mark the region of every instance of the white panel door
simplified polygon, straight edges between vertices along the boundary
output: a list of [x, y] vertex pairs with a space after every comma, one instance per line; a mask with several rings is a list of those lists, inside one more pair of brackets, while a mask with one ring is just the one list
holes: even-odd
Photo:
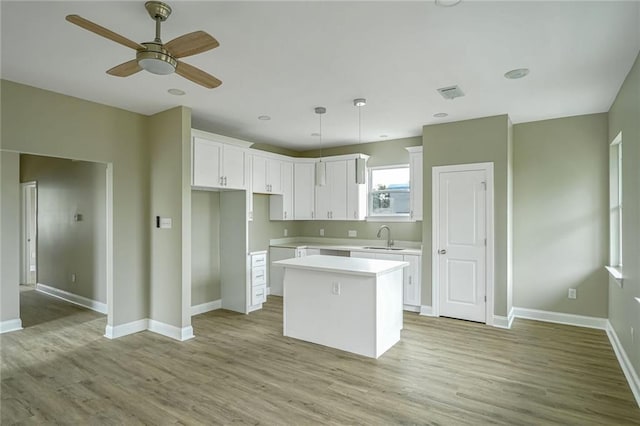
[[421, 306], [420, 294], [421, 278], [420, 280], [421, 272], [421, 256], [405, 255], [403, 259], [404, 261], [409, 262], [410, 266], [404, 269], [404, 292], [403, 299], [405, 305], [417, 306]]
[[268, 186], [266, 179], [267, 175], [267, 158], [256, 155], [252, 155], [252, 191], [255, 193], [269, 193]]
[[242, 148], [230, 145], [223, 145], [223, 162], [222, 167], [223, 171], [224, 185], [226, 188], [241, 189], [245, 189], [245, 152]]
[[269, 193], [282, 194], [282, 161], [274, 159], [269, 159], [267, 167], [267, 183], [269, 186]]
[[294, 166], [294, 219], [299, 220], [307, 220], [314, 219], [315, 203], [315, 163], [295, 163]]
[[439, 283], [439, 315], [486, 323], [486, 172], [482, 169], [465, 171], [439, 172], [439, 199], [437, 240]]

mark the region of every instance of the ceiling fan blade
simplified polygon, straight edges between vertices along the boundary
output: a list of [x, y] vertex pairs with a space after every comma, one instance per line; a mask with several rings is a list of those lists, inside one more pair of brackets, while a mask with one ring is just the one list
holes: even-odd
[[209, 74], [197, 68], [183, 62], [178, 61], [176, 68], [176, 73], [189, 80], [204, 87], [211, 89], [219, 86], [223, 83], [221, 81]]
[[214, 37], [203, 31], [196, 31], [176, 38], [163, 45], [175, 58], [181, 58], [201, 53], [210, 50], [219, 46], [219, 42]]
[[144, 46], [116, 33], [77, 15], [67, 15], [66, 20], [96, 34], [135, 50], [146, 50], [145, 46]]
[[137, 60], [133, 59], [135, 60], [128, 61], [112, 68], [107, 71], [107, 74], [120, 77], [126, 77], [135, 74], [143, 69], [138, 65]]

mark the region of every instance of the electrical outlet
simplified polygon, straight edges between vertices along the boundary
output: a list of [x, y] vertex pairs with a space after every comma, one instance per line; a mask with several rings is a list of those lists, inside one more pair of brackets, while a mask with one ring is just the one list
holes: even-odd
[[71, 282], [74, 283], [76, 282], [76, 275], [77, 274], [73, 273], [71, 275]]
[[348, 237], [357, 237], [357, 231], [355, 230], [349, 230], [348, 233]]
[[324, 233], [324, 229], [320, 229], [319, 234], [320, 236], [324, 236], [325, 235]]
[[288, 229], [285, 228], [284, 231], [284, 237], [287, 237], [288, 235]]
[[568, 291], [568, 298], [571, 299], [576, 299], [577, 297], [577, 290], [574, 288], [569, 288]]
[[333, 282], [332, 285], [332, 294], [335, 295], [340, 295], [341, 291], [341, 283], [339, 282]]

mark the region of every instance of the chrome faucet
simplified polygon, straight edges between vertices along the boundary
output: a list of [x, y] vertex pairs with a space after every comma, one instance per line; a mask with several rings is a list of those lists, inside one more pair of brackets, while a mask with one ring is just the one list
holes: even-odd
[[393, 241], [391, 239], [391, 233], [390, 228], [386, 225], [384, 225], [380, 227], [377, 233], [377, 238], [381, 238], [382, 231], [385, 229], [387, 230], [387, 248], [389, 248], [393, 245]]

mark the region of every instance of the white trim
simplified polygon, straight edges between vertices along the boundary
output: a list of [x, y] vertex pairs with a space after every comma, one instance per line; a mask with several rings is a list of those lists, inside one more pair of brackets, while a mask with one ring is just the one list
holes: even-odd
[[191, 316], [197, 315], [211, 311], [221, 309], [222, 307], [222, 300], [218, 299], [210, 302], [206, 302], [198, 305], [191, 306]]
[[494, 205], [494, 162], [489, 162], [482, 163], [464, 164], [432, 167], [432, 251], [431, 255], [432, 269], [432, 316], [439, 316], [439, 275], [438, 248], [439, 198], [439, 173], [460, 171], [481, 170], [486, 171], [486, 237], [487, 241], [486, 246], [485, 267], [486, 274], [485, 291], [486, 295], [485, 320], [486, 325], [494, 325], [494, 308], [495, 274], [494, 268], [495, 256]]
[[253, 145], [253, 142], [250, 142], [226, 136], [213, 133], [192, 128], [190, 140], [194, 137], [203, 138], [212, 141], [228, 144], [236, 146], [243, 148], [248, 148]]
[[91, 299], [72, 293], [40, 283], [36, 283], [36, 291], [49, 295], [74, 304], [78, 305], [103, 314], [107, 314], [107, 304]]
[[[30, 274], [30, 257], [29, 246], [26, 242], [27, 238], [27, 224], [29, 221], [29, 213], [26, 208], [26, 204], [27, 198], [26, 194], [28, 188], [34, 188], [36, 192], [35, 200], [36, 206], [36, 245], [37, 243], [37, 181], [22, 182], [20, 185], [21, 212], [20, 217], [21, 238], [20, 242], [21, 252], [21, 261], [20, 282], [26, 284], [33, 284], [32, 282], [28, 282], [28, 278]], [[36, 274], [37, 272], [37, 257], [36, 259]]]
[[432, 306], [425, 305], [421, 305], [420, 308], [419, 315], [424, 316], [435, 316], [433, 310]]
[[619, 266], [605, 266], [605, 268], [609, 273], [610, 276], [617, 282], [618, 286], [622, 288], [623, 286], [623, 279], [622, 268]]
[[[113, 280], [114, 274], [114, 264], [113, 259], [114, 255], [113, 232], [113, 163], [106, 163], [106, 213], [105, 222], [106, 228], [105, 232], [106, 254], [106, 294], [107, 316], [107, 324], [113, 324], [114, 314], [114, 284]], [[109, 325], [106, 327], [112, 327]]]
[[492, 326], [499, 328], [510, 329], [512, 326], [513, 322], [515, 318], [514, 312], [514, 308], [512, 308], [509, 313], [506, 317], [494, 315], [493, 318], [493, 322]]
[[19, 318], [15, 318], [17, 319], [8, 320], [0, 322], [0, 334], [21, 330], [23, 329], [21, 319]]
[[604, 330], [606, 330], [608, 326], [608, 319], [604, 318], [578, 315], [565, 313], [547, 311], [524, 308], [514, 307], [513, 310], [516, 318], [520, 318], [569, 325]]
[[148, 330], [179, 341], [184, 341], [190, 339], [194, 337], [193, 330], [192, 326], [188, 326], [180, 328], [164, 323], [155, 320], [149, 319], [148, 322]]
[[106, 325], [104, 337], [110, 339], [114, 339], [118, 338], [135, 333], [148, 330], [148, 319], [143, 319], [116, 326]]
[[403, 306], [403, 310], [405, 311], [414, 312], [418, 313], [421, 312], [421, 308], [420, 306], [408, 305], [404, 304]]
[[640, 380], [621, 343], [619, 340], [614, 328], [608, 320], [606, 330], [606, 331], [619, 363], [639, 407], [640, 407]]
[[404, 222], [408, 223], [412, 222], [416, 222], [416, 220], [411, 218], [410, 215], [398, 215], [396, 216], [366, 216], [365, 219], [366, 222]]

